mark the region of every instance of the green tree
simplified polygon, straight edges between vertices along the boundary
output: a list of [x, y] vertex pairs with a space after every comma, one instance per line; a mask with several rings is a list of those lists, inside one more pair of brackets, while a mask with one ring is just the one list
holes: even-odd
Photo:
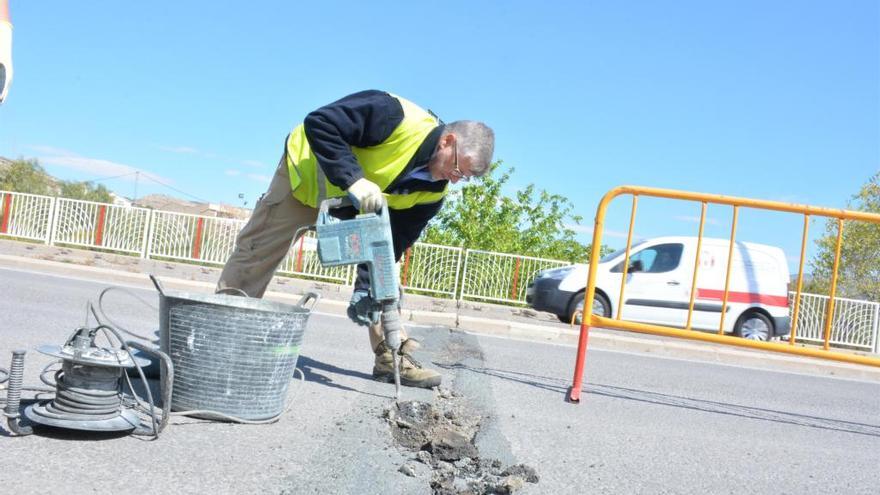
[[109, 190], [103, 185], [96, 185], [90, 182], [84, 182], [62, 181], [60, 184], [60, 189], [59, 196], [66, 198], [90, 201], [106, 203], [112, 203], [112, 197]]
[[65, 198], [109, 203], [113, 201], [109, 190], [103, 185], [96, 185], [90, 182], [58, 181], [48, 174], [36, 159], [20, 159], [12, 161], [9, 165], [0, 168], [0, 190], [42, 195], [57, 195]]
[[467, 248], [573, 261], [587, 261], [591, 248], [575, 240], [575, 232], [565, 225], [572, 223], [579, 224], [583, 217], [573, 214], [573, 204], [565, 197], [538, 189], [532, 184], [514, 193], [513, 197], [503, 195], [502, 189], [508, 182], [515, 169], [500, 173], [501, 161], [492, 164], [492, 173], [464, 185], [455, 197], [450, 197], [443, 209], [428, 227], [424, 241], [431, 243], [460, 246]]
[[[880, 224], [858, 221], [845, 221], [841, 246], [841, 255], [838, 276], [837, 296], [880, 301]], [[830, 284], [837, 240], [838, 225], [837, 218], [826, 221], [825, 234], [817, 240], [818, 252], [811, 261], [812, 278], [809, 284], [805, 284], [805, 292], [830, 293]], [[880, 171], [865, 183], [857, 194], [853, 196], [847, 205], [847, 209], [875, 213], [880, 213]]]
[[27, 160], [19, 159], [11, 162], [8, 166], [0, 168], [0, 190], [42, 195], [53, 195], [55, 192], [55, 183], [51, 176], [46, 173], [36, 160]]

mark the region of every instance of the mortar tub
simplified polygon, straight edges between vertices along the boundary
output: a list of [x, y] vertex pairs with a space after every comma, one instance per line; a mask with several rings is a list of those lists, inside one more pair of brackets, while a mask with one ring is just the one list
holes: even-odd
[[[160, 292], [160, 347], [171, 359], [175, 370], [171, 405], [172, 411], [208, 410], [248, 420], [268, 419], [283, 413], [288, 387], [295, 369], [310, 311], [320, 296], [308, 292], [296, 305], [223, 294], [202, 294], [165, 290]], [[315, 300], [310, 308], [304, 307], [310, 299]]]

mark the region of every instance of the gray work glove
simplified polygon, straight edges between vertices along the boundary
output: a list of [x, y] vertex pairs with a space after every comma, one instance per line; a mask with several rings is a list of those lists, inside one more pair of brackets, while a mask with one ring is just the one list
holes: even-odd
[[367, 290], [360, 289], [354, 291], [350, 300], [350, 303], [347, 309], [347, 314], [351, 321], [362, 326], [368, 326], [378, 324], [380, 320], [381, 309], [378, 304], [374, 302]]

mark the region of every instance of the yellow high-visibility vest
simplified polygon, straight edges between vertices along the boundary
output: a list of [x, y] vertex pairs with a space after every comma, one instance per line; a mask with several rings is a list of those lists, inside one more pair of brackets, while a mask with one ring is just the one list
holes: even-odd
[[[375, 183], [384, 191], [405, 168], [430, 132], [439, 125], [438, 120], [428, 112], [409, 101], [397, 96], [392, 95], [402, 104], [404, 118], [387, 139], [378, 145], [364, 148], [352, 146], [352, 151], [363, 170], [365, 178]], [[330, 183], [319, 169], [316, 158], [309, 145], [302, 123], [290, 133], [287, 140], [287, 163], [293, 196], [306, 205], [316, 208], [320, 199], [346, 196], [345, 191]], [[407, 194], [385, 194], [390, 209], [406, 209], [418, 204], [433, 203], [443, 199], [449, 187], [440, 192], [422, 191], [414, 191]], [[319, 179], [324, 183], [322, 189]]]

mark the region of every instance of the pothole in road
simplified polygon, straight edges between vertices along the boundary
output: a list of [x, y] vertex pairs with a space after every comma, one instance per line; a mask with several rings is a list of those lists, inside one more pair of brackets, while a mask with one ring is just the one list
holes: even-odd
[[402, 447], [414, 453], [414, 458], [401, 465], [399, 472], [413, 477], [428, 478], [434, 495], [457, 495], [510, 494], [515, 492], [527, 483], [537, 483], [539, 478], [535, 468], [522, 464], [504, 467], [500, 461], [481, 457], [474, 440], [480, 428], [481, 417], [468, 409], [461, 395], [441, 387], [433, 404], [416, 401], [404, 401], [393, 404], [385, 410], [385, 417], [390, 426], [393, 438]]

